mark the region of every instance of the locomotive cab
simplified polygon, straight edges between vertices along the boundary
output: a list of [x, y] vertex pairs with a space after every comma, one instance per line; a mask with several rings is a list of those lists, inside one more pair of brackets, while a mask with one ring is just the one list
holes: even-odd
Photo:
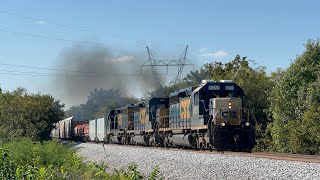
[[211, 94], [217, 95], [209, 99], [209, 115], [210, 117], [208, 122], [209, 136], [209, 140], [212, 145], [219, 150], [232, 149], [247, 150], [251, 151], [255, 144], [255, 131], [251, 121], [250, 120], [249, 111], [243, 107], [243, 91], [241, 88], [231, 81], [221, 81], [220, 87], [210, 88]]
[[255, 143], [255, 133], [254, 128], [251, 124], [249, 117], [249, 111], [243, 108], [243, 100], [244, 94], [242, 89], [235, 83], [229, 80], [222, 80], [219, 82], [208, 80], [203, 80], [202, 84], [195, 89], [191, 95], [192, 107], [192, 127], [206, 127], [208, 134], [203, 136], [206, 140], [201, 144], [205, 144], [209, 140], [209, 147], [219, 149], [217, 150], [232, 149], [237, 149], [241, 150], [253, 148]]

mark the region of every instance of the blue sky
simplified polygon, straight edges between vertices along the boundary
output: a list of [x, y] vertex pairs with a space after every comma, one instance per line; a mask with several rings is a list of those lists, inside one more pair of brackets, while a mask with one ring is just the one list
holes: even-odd
[[[50, 1], [31, 0], [27, 1], [9, 0], [1, 1], [0, 11], [0, 64], [11, 64], [53, 68], [57, 68], [56, 64], [65, 48], [70, 47], [75, 43], [67, 40], [78, 41], [87, 41], [101, 43], [116, 53], [122, 51], [138, 53], [145, 53], [145, 45], [149, 46], [161, 57], [180, 55], [185, 45], [189, 44], [188, 58], [199, 67], [206, 62], [219, 61], [225, 62], [232, 59], [237, 53], [255, 61], [258, 65], [267, 67], [267, 71], [271, 72], [277, 68], [287, 68], [293, 59], [303, 51], [305, 42], [309, 39], [318, 39], [320, 34], [320, 25], [318, 21], [320, 14], [320, 3], [316, 1], [222, 1], [187, 1], [177, 0], [155, 1], [151, 0], [147, 1], [66, 1], [62, 0]], [[0, 82], [2, 89], [11, 90], [19, 86], [25, 87], [32, 92], [42, 92], [55, 93], [46, 77], [29, 76], [9, 74], [2, 70], [23, 71], [35, 71], [34, 69], [18, 68], [0, 65]], [[37, 35], [49, 37], [45, 38], [33, 37], [29, 35]], [[65, 39], [63, 40], [55, 40], [51, 38]], [[73, 67], [64, 67], [70, 69]]]

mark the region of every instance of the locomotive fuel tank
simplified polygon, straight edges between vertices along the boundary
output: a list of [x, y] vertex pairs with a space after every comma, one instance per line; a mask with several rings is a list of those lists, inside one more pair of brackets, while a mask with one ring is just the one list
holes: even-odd
[[123, 138], [116, 136], [111, 136], [110, 139], [112, 143], [119, 144], [121, 143], [121, 139]]
[[174, 145], [179, 146], [188, 147], [192, 147], [196, 146], [195, 138], [190, 134], [184, 135], [186, 134], [175, 134], [173, 135], [168, 137], [169, 140], [172, 141]]
[[136, 144], [143, 145], [149, 145], [149, 137], [145, 135], [135, 135], [133, 138], [133, 140]]

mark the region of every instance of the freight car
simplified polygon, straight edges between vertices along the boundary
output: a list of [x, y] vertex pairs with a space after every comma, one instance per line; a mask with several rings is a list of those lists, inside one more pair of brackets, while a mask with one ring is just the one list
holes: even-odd
[[76, 125], [74, 129], [74, 138], [76, 141], [83, 142], [83, 141], [86, 142], [90, 140], [89, 137], [89, 126], [88, 122], [82, 122], [83, 124]]
[[104, 142], [106, 141], [105, 139], [107, 135], [107, 131], [108, 127], [107, 120], [106, 118], [98, 118], [100, 119], [95, 119], [89, 120], [89, 126], [90, 130], [89, 133], [89, 140], [92, 141], [100, 142]]
[[53, 124], [54, 127], [51, 133], [51, 137], [54, 138], [56, 138], [64, 140], [71, 140], [84, 141], [89, 139], [89, 128], [88, 121], [80, 121], [77, 117], [73, 116], [68, 118], [67, 118], [58, 122]]
[[[218, 82], [209, 80], [203, 80], [199, 86], [178, 90], [172, 93], [166, 98], [153, 98], [137, 103], [111, 110], [105, 118], [89, 120], [89, 140], [108, 143], [112, 143], [167, 147], [185, 147], [202, 149], [233, 150], [242, 150], [251, 151], [255, 144], [255, 129], [254, 122], [250, 116], [249, 111], [245, 109], [243, 104], [244, 92], [237, 84], [229, 80], [222, 80]], [[65, 120], [59, 122], [61, 130], [61, 125]], [[60, 137], [67, 137], [62, 135], [60, 129]]]

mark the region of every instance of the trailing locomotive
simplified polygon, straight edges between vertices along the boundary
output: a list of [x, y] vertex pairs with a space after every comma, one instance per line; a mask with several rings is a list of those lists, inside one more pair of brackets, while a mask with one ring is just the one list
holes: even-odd
[[[208, 80], [203, 80], [199, 86], [179, 90], [170, 94], [169, 98], [153, 98], [136, 104], [132, 104], [112, 110], [104, 118], [89, 121], [89, 132], [91, 141], [102, 141], [106, 143], [136, 144], [148, 146], [173, 147], [185, 147], [203, 149], [231, 150], [235, 149], [242, 150], [251, 151], [255, 144], [255, 129], [254, 124], [251, 120], [248, 110], [244, 108], [243, 102], [244, 94], [242, 89], [234, 82], [227, 80], [223, 80], [219, 82]], [[99, 137], [96, 131], [100, 132]], [[100, 124], [96, 123], [99, 120]]]

